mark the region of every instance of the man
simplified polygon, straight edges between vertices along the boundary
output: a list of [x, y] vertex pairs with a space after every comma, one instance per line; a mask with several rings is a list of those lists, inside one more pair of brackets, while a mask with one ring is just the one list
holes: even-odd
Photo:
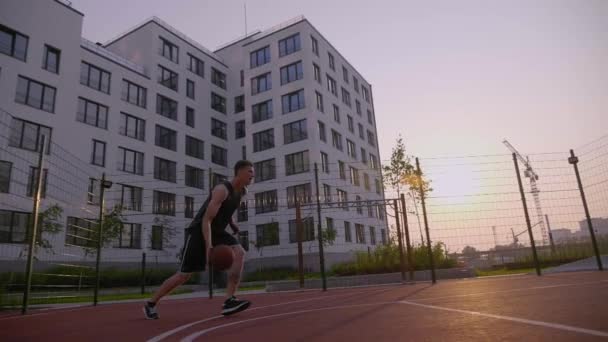
[[209, 263], [212, 246], [227, 245], [232, 248], [235, 256], [232, 266], [228, 271], [227, 298], [222, 309], [222, 315], [230, 315], [244, 310], [250, 306], [250, 302], [243, 300], [238, 300], [234, 295], [240, 282], [245, 252], [237, 240], [225, 230], [229, 224], [235, 235], [239, 230], [232, 218], [235, 211], [239, 208], [241, 200], [246, 193], [247, 187], [253, 181], [254, 175], [253, 163], [244, 159], [236, 163], [234, 167], [234, 178], [230, 181], [226, 181], [214, 187], [211, 193], [200, 209], [190, 225], [186, 230], [186, 241], [182, 252], [180, 270], [165, 281], [154, 295], [144, 306], [144, 311], [146, 319], [158, 319], [157, 306], [160, 299], [188, 280], [193, 272], [202, 272]]

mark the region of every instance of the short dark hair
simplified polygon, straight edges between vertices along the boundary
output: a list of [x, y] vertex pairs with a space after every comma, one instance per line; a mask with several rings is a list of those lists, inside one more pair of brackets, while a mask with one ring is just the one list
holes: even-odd
[[236, 176], [239, 170], [243, 168], [249, 167], [253, 167], [253, 163], [251, 161], [247, 160], [240, 160], [235, 164], [234, 169], [234, 175]]

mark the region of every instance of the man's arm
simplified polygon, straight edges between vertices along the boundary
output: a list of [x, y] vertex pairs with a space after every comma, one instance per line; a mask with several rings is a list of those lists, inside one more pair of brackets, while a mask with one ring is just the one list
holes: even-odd
[[229, 224], [232, 230], [233, 230], [233, 234], [237, 234], [239, 231], [238, 225], [234, 222], [232, 215], [230, 218]]
[[209, 254], [212, 247], [211, 234], [211, 224], [223, 202], [228, 196], [228, 192], [227, 188], [223, 185], [218, 185], [213, 189], [211, 199], [209, 203], [202, 221], [202, 231], [204, 238], [206, 246], [207, 263], [209, 263]]

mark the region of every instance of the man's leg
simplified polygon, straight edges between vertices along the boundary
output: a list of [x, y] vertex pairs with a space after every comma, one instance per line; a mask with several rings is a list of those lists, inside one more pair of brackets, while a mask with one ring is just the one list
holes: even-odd
[[235, 258], [231, 267], [228, 271], [228, 282], [226, 292], [227, 290], [227, 297], [233, 297], [240, 283], [244, 262], [245, 252], [241, 245], [234, 245], [230, 247], [233, 249]]
[[165, 296], [171, 292], [176, 288], [189, 280], [191, 276], [191, 273], [187, 273], [177, 272], [172, 276], [164, 281], [160, 288], [156, 292], [151, 298], [150, 302], [156, 304]]

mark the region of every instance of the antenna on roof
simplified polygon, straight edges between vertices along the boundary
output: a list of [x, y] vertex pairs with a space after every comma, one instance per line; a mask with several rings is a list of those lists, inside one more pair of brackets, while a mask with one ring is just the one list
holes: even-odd
[[246, 2], [244, 2], [244, 14], [245, 30], [245, 37], [247, 37], [247, 32], [248, 34], [247, 27], [247, 17]]

